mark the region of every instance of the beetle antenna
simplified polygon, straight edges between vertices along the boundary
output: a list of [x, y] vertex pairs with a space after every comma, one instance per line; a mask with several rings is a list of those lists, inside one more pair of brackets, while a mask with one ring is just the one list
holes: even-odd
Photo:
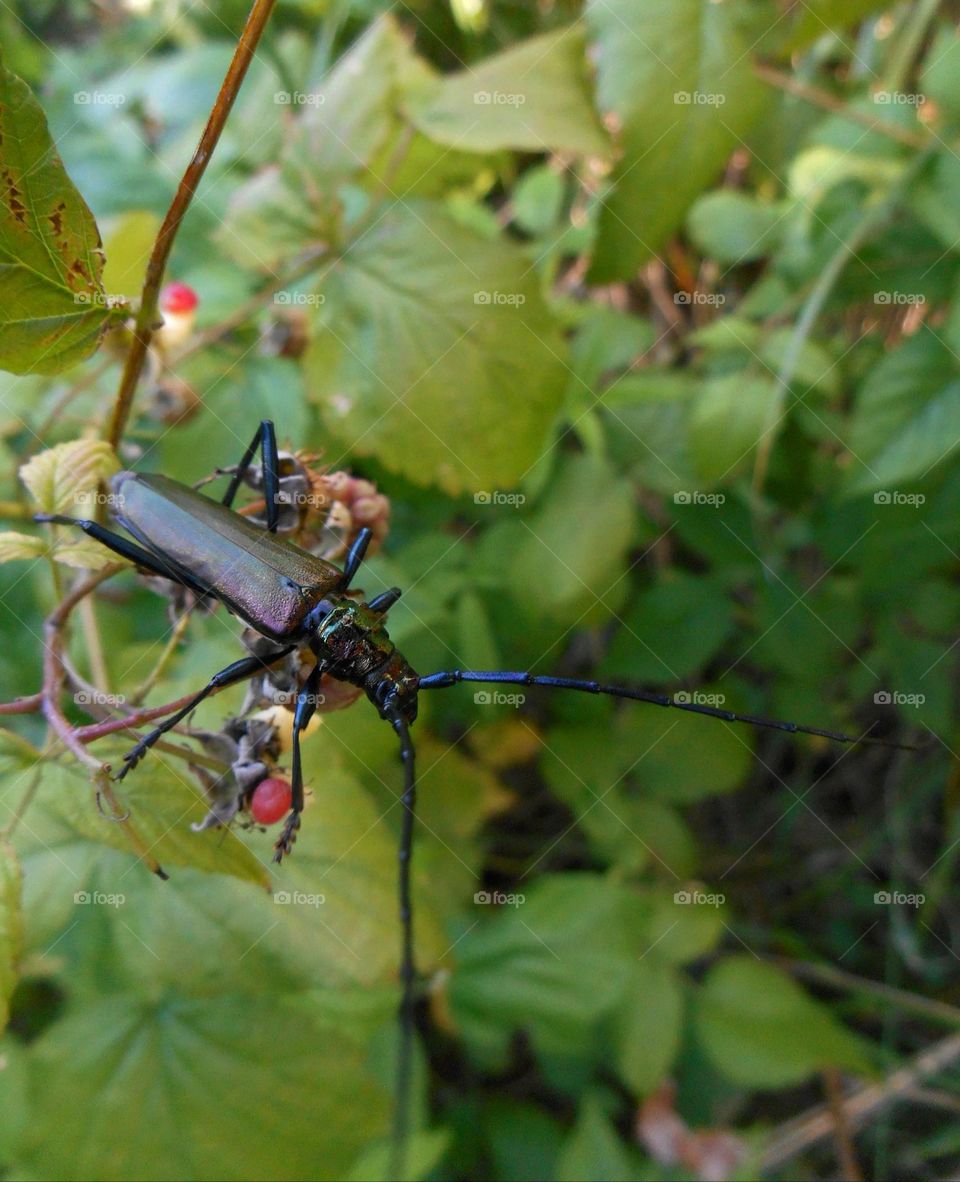
[[404, 766], [403, 816], [399, 854], [399, 892], [402, 947], [400, 968], [401, 996], [399, 1015], [400, 1037], [397, 1058], [395, 1082], [396, 1092], [391, 1139], [390, 1177], [402, 1180], [405, 1176], [406, 1145], [409, 1132], [415, 1020], [414, 992], [415, 980], [413, 929], [413, 907], [411, 885], [411, 866], [416, 800], [415, 747], [394, 693], [383, 703], [382, 714], [390, 722], [400, 741], [401, 758]]
[[419, 679], [418, 689], [446, 688], [462, 682], [521, 685], [573, 690], [637, 701], [717, 718], [729, 722], [735, 722], [791, 733], [806, 734], [826, 738], [835, 742], [854, 745], [873, 745], [909, 751], [920, 750], [917, 746], [863, 735], [853, 736], [841, 732], [725, 710], [720, 708], [652, 692], [588, 680], [549, 676], [534, 675], [527, 672], [455, 670], [435, 673]]

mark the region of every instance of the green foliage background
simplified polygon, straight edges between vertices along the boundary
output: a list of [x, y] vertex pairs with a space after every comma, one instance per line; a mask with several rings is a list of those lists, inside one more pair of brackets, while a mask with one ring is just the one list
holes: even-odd
[[[418, 963], [428, 983], [414, 1172], [429, 1178], [684, 1178], [684, 1166], [653, 1160], [634, 1130], [634, 1111], [669, 1078], [690, 1128], [725, 1126], [742, 1138], [739, 1176], [835, 1177], [833, 1146], [821, 1141], [787, 1162], [770, 1157], [779, 1125], [822, 1100], [825, 1070], [876, 1081], [957, 1024], [955, 716], [960, 402], [960, 52], [953, 4], [835, 0], [777, 7], [748, 0], [561, 0], [290, 3], [280, 4], [175, 247], [168, 275], [195, 287], [208, 343], [172, 366], [202, 399], [198, 413], [169, 428], [136, 407], [120, 458], [189, 482], [236, 459], [261, 417], [275, 419], [281, 439], [376, 481], [394, 506], [389, 544], [363, 571], [366, 593], [403, 586], [390, 631], [416, 669], [511, 668], [629, 680], [672, 693], [721, 694], [727, 708], [890, 737], [935, 736], [920, 756], [831, 745], [583, 695], [528, 692], [522, 707], [476, 700], [468, 687], [425, 695], [416, 731], [423, 788], [416, 858]], [[325, 718], [304, 749], [312, 800], [294, 856], [274, 873], [268, 835], [191, 833], [205, 806], [182, 760], [157, 754], [123, 785], [122, 801], [173, 877], [160, 885], [132, 855], [122, 829], [97, 812], [81, 769], [65, 758], [40, 761], [41, 720], [12, 716], [1, 743], [0, 994], [11, 1015], [0, 1058], [0, 1161], [12, 1178], [368, 1178], [384, 1174], [399, 943], [395, 895], [399, 770], [394, 737], [365, 703]], [[149, 245], [214, 99], [245, 12], [241, 3], [101, 17], [89, 5], [44, 3], [1, 10], [4, 66], [35, 90], [62, 160], [104, 236], [106, 270], [84, 290], [136, 298]], [[1, 335], [0, 448], [11, 529], [30, 512], [17, 468], [43, 447], [104, 432], [121, 364], [106, 348], [78, 365], [114, 313], [77, 300], [54, 252], [23, 260], [7, 220], [0, 236], [6, 286]], [[3, 699], [36, 691], [53, 585], [38, 544], [0, 568]], [[955, 1169], [960, 1140], [937, 1108], [877, 1109], [856, 1142], [869, 1177], [934, 1177]], [[170, 630], [162, 601], [124, 574], [96, 599], [112, 689], [127, 694], [148, 675]], [[198, 618], [151, 702], [174, 700], [238, 655], [237, 624], [222, 612]], [[258, 348], [264, 322], [294, 307], [307, 314], [310, 344], [298, 360]], [[4, 142], [17, 109], [30, 112], [29, 147], [45, 134], [25, 84], [5, 76]], [[203, 704], [197, 724], [217, 728], [243, 698], [241, 689]], [[21, 159], [38, 204], [65, 182]], [[72, 629], [71, 656], [88, 673], [87, 622]], [[884, 906], [877, 891], [923, 900]], [[116, 765], [123, 743], [94, 747]], [[935, 1081], [956, 1102], [957, 1075]]]

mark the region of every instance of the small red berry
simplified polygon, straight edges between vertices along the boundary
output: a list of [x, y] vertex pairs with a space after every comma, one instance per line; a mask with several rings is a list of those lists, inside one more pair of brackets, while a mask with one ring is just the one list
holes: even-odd
[[187, 313], [196, 310], [198, 299], [196, 292], [188, 285], [182, 282], [175, 281], [166, 285], [161, 292], [160, 303], [161, 311], [174, 315]]
[[259, 782], [254, 790], [249, 807], [251, 814], [256, 822], [263, 825], [272, 825], [281, 820], [290, 809], [292, 794], [290, 783], [278, 777], [268, 777]]

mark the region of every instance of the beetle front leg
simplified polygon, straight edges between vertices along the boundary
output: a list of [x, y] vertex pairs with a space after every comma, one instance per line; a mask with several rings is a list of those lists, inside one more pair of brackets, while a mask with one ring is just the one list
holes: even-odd
[[279, 863], [285, 855], [290, 853], [296, 838], [304, 805], [304, 792], [301, 759], [300, 737], [316, 710], [319, 685], [323, 674], [323, 667], [318, 663], [313, 669], [303, 687], [298, 694], [293, 724], [292, 739], [293, 754], [291, 783], [292, 807], [281, 834], [275, 844], [274, 862]]
[[172, 715], [142, 739], [123, 757], [126, 765], [115, 778], [120, 781], [134, 768], [157, 741], [186, 717], [208, 696], [217, 690], [247, 679], [271, 664], [292, 652], [295, 646], [291, 645], [277, 652], [275, 657], [265, 661], [258, 657], [249, 657], [233, 663], [213, 676], [205, 687], [191, 699], [187, 705]]

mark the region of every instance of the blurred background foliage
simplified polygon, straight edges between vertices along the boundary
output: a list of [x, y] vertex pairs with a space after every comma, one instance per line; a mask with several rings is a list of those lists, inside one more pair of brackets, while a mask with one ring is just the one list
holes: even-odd
[[[199, 293], [195, 333], [145, 379], [119, 458], [190, 482], [237, 457], [261, 417], [274, 418], [281, 440], [375, 482], [393, 504], [390, 539], [362, 574], [366, 593], [403, 586], [390, 631], [416, 669], [510, 668], [624, 679], [672, 692], [722, 695], [726, 707], [887, 737], [935, 736], [920, 756], [829, 744], [572, 694], [528, 693], [520, 708], [459, 689], [425, 697], [416, 730], [423, 786], [416, 860], [419, 965], [426, 978], [414, 1172], [428, 1178], [942, 1177], [960, 1157], [955, 868], [960, 842], [955, 764], [960, 466], [960, 52], [954, 3], [811, 0], [803, 5], [701, 0], [286, 0], [277, 9], [175, 248], [168, 274]], [[181, 760], [156, 755], [124, 784], [123, 801], [173, 877], [162, 887], [132, 856], [121, 829], [97, 813], [79, 769], [62, 758], [35, 771], [40, 719], [12, 718], [2, 740], [4, 822], [23, 872], [22, 905], [12, 852], [3, 865], [0, 982], [11, 1016], [0, 1059], [0, 1164], [15, 1178], [360, 1178], [381, 1176], [389, 1112], [399, 938], [394, 894], [400, 769], [391, 731], [365, 703], [325, 718], [304, 749], [312, 798], [295, 854], [275, 876], [274, 889], [324, 895], [323, 905], [278, 906], [264, 890], [269, 836], [190, 832], [205, 807]], [[136, 298], [150, 244], [211, 106], [247, 10], [244, 4], [32, 2], [0, 10], [4, 64], [35, 89], [64, 163], [104, 236], [106, 293]], [[123, 356], [108, 340], [94, 357], [53, 377], [0, 375], [0, 447], [10, 522], [28, 511], [16, 470], [41, 448], [104, 431]], [[112, 691], [130, 694], [154, 665], [170, 630], [162, 601], [127, 575], [108, 583], [70, 642], [75, 665], [88, 673], [90, 630], [99, 622]], [[4, 699], [39, 686], [42, 618], [55, 600], [47, 563], [0, 566]], [[176, 699], [239, 654], [236, 623], [221, 611], [197, 618], [149, 701]], [[879, 1088], [860, 1125], [845, 1127], [842, 1088]], [[216, 729], [244, 695], [238, 689], [202, 705], [196, 722]], [[889, 1103], [887, 1080], [899, 1065], [914, 1073], [908, 1097]], [[824, 1103], [834, 1115], [821, 1136], [802, 1120]], [[75, 893], [99, 891], [121, 904], [77, 905]]]

